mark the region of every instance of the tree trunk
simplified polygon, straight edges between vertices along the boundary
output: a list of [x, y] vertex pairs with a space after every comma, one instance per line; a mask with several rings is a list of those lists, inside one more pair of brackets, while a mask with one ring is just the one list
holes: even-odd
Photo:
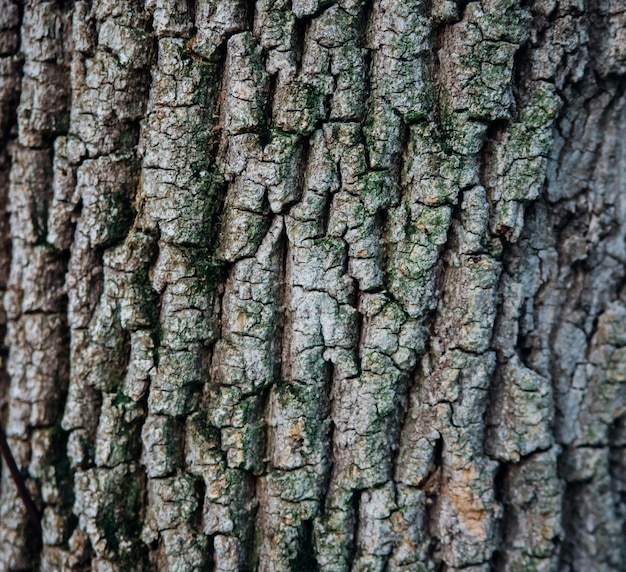
[[620, 0], [480, 0], [150, 0], [38, 1], [0, 0], [0, 282], [4, 339], [1, 377], [2, 419], [13, 454], [42, 517], [41, 537], [3, 464], [0, 501], [0, 570], [345, 572], [350, 571], [626, 571], [626, 145], [626, 13]]

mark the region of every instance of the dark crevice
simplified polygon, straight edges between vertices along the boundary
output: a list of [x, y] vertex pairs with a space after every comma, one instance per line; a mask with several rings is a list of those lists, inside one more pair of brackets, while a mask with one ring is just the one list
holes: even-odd
[[424, 491], [425, 495], [422, 529], [427, 532], [428, 538], [426, 559], [435, 564], [436, 570], [441, 569], [442, 563], [439, 556], [441, 548], [441, 543], [436, 526], [436, 519], [437, 501], [443, 482], [443, 456], [445, 445], [443, 437], [439, 436], [434, 444], [428, 473], [419, 486]]
[[301, 524], [301, 529], [298, 548], [295, 558], [290, 562], [293, 572], [318, 572], [319, 568], [317, 562], [316, 553], [313, 535], [313, 520], [304, 520]]
[[273, 135], [273, 105], [278, 79], [278, 74], [271, 74], [269, 79], [263, 115], [264, 124], [260, 126], [259, 139], [260, 148], [265, 148], [266, 145], [271, 142]]
[[190, 522], [195, 529], [202, 532], [203, 509], [206, 493], [206, 486], [204, 480], [201, 478], [195, 478], [193, 483], [195, 491], [195, 497], [197, 502], [197, 506], [190, 520]]
[[[446, 94], [444, 85], [441, 76], [441, 65], [439, 57], [440, 52], [443, 47], [444, 35], [449, 26], [445, 22], [431, 27], [431, 52], [430, 69], [433, 93], [434, 111], [440, 123], [446, 112]], [[432, 11], [432, 4], [433, 0], [431, 0], [428, 10], [429, 15]]]
[[[331, 213], [331, 211], [334, 195], [331, 191], [331, 193], [326, 193], [325, 201], [321, 212], [319, 221], [320, 233], [320, 240], [327, 236]], [[338, 167], [338, 174], [340, 170]]]
[[[255, 502], [249, 516], [249, 521], [250, 525], [248, 529], [250, 533], [246, 539], [242, 542], [245, 556], [243, 559], [244, 562], [242, 572], [247, 572], [258, 571], [260, 566], [260, 559], [263, 519], [263, 508], [260, 502]], [[251, 489], [251, 498], [258, 499], [258, 495], [259, 491], [257, 489], [258, 479], [254, 479]]]
[[190, 37], [194, 37], [197, 31], [195, 24], [196, 20], [197, 6], [197, 0], [186, 0], [186, 4], [188, 20], [190, 24]]
[[258, 409], [261, 424], [263, 428], [262, 439], [261, 466], [254, 472], [255, 482], [255, 491], [256, 489], [256, 478], [267, 474], [271, 457], [272, 433], [272, 429], [269, 422], [271, 411], [271, 406], [272, 386], [268, 386], [261, 392], [259, 400]]
[[511, 84], [514, 103], [513, 108], [509, 110], [511, 114], [511, 120], [515, 121], [519, 120], [521, 111], [527, 102], [528, 97], [531, 92], [534, 83], [532, 69], [534, 62], [533, 54], [535, 47], [530, 45], [529, 40], [518, 48], [513, 57], [513, 66], [512, 75], [514, 79]]
[[[496, 147], [504, 135], [509, 124], [509, 120], [499, 119], [489, 123], [485, 135], [485, 139], [480, 154], [480, 159], [478, 175], [479, 183], [485, 188], [489, 205], [490, 217], [493, 216], [495, 204], [493, 196], [493, 190], [488, 182], [489, 178], [490, 170], [493, 169]], [[506, 236], [511, 229], [497, 228], [497, 234], [502, 233]]]
[[427, 476], [425, 478], [422, 484], [425, 491], [432, 496], [434, 493], [438, 493], [441, 485], [441, 471], [443, 464], [444, 439], [440, 435], [435, 442], [433, 449], [431, 460]]
[[496, 540], [495, 544], [496, 548], [492, 556], [490, 564], [490, 569], [494, 571], [504, 569], [504, 557], [508, 550], [508, 544], [506, 534], [506, 524], [510, 519], [510, 515], [506, 498], [507, 494], [506, 490], [509, 468], [509, 463], [500, 463], [494, 475], [494, 500], [502, 506], [502, 513], [496, 525]]
[[[586, 487], [586, 483], [573, 483], [569, 482], [566, 486], [563, 496], [562, 515], [561, 520], [565, 538], [559, 556], [559, 569], [575, 564], [577, 551], [576, 546], [579, 542], [577, 536], [578, 529], [584, 530], [584, 516], [580, 515], [577, 508], [579, 503], [584, 497], [584, 492]], [[575, 565], [572, 570], [579, 570]]]
[[307, 170], [309, 165], [312, 148], [311, 147], [311, 136], [303, 136], [300, 142], [301, 150], [298, 165], [298, 173], [296, 181], [297, 189], [296, 197], [294, 199], [292, 203], [285, 205], [285, 210], [289, 208], [301, 200], [307, 190], [307, 176], [306, 178]]
[[284, 334], [291, 329], [291, 315], [289, 311], [290, 305], [291, 288], [289, 283], [291, 271], [291, 264], [290, 260], [291, 254], [286, 230], [283, 228], [280, 238], [281, 242], [281, 260], [278, 275], [278, 285], [279, 290], [276, 301], [277, 305], [276, 327], [275, 346], [274, 344], [275, 357], [274, 366], [275, 372], [274, 379], [290, 379], [291, 377], [289, 354], [288, 337]]
[[243, 8], [244, 12], [244, 16], [243, 21], [244, 30], [250, 31], [254, 31], [255, 9], [256, 0], [245, 0]]
[[302, 62], [306, 45], [306, 38], [310, 23], [310, 18], [295, 18], [295, 24], [293, 30], [293, 37], [294, 55], [296, 67], [296, 74], [299, 75], [302, 67]]
[[403, 122], [400, 122], [400, 134], [399, 132], [400, 147], [391, 170], [394, 180], [398, 181], [399, 194], [398, 199], [398, 204], [401, 205], [404, 203], [405, 193], [405, 189], [402, 184], [402, 174], [405, 172], [407, 164], [411, 159], [411, 155], [409, 152], [411, 141], [411, 131], [409, 126]]
[[[372, 89], [372, 78], [374, 62], [373, 54], [370, 48], [371, 43], [371, 28], [373, 21], [373, 17], [374, 1], [365, 1], [356, 29], [361, 32], [356, 45], [362, 48], [363, 58], [363, 68], [364, 72], [363, 83], [365, 91], [368, 94], [365, 102], [364, 111], [364, 115], [362, 119], [362, 126], [364, 126], [372, 106], [371, 100], [376, 96]], [[366, 163], [369, 169], [371, 164], [367, 142], [364, 140], [364, 150]]]
[[352, 532], [351, 545], [349, 548], [346, 570], [352, 570], [359, 557], [359, 535], [361, 522], [360, 521], [360, 510], [362, 491], [358, 490], [354, 490], [352, 494], [350, 510], [351, 512]]
[[490, 562], [490, 572], [499, 572], [506, 569], [506, 561], [505, 554], [506, 554], [503, 550], [497, 549], [493, 553]]
[[337, 430], [333, 416], [333, 401], [334, 375], [334, 367], [331, 361], [325, 361], [324, 392], [325, 417], [328, 421], [327, 437], [326, 442], [326, 455], [327, 463], [323, 477], [323, 483], [320, 487], [320, 496], [321, 500], [320, 505], [324, 507], [324, 501], [329, 499], [329, 494], [332, 483], [335, 461], [338, 455], [335, 449], [335, 434]]
[[208, 535], [207, 538], [206, 563], [205, 561], [206, 570], [211, 571], [216, 570], [215, 545], [215, 535]]
[[322, 402], [325, 407], [323, 414], [325, 418], [319, 422], [323, 426], [326, 420], [328, 422], [325, 441], [326, 449], [325, 457], [327, 461], [322, 479], [322, 483], [320, 487], [320, 512], [323, 512], [324, 501], [329, 499], [329, 494], [333, 479], [333, 473], [335, 460], [337, 456], [335, 449], [335, 433], [337, 429], [333, 419], [333, 402], [334, 372], [334, 364], [330, 361], [325, 361], [324, 366], [324, 389]]

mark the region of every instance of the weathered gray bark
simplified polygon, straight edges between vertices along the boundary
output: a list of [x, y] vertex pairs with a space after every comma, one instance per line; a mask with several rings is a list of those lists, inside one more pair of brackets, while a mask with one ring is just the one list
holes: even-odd
[[0, 0], [0, 282], [4, 339], [1, 377], [2, 417], [15, 458], [42, 513], [43, 536], [38, 538], [4, 466], [0, 494], [0, 570], [156, 570], [363, 571], [626, 570], [626, 145], [626, 11], [621, 0], [480, 0], [154, 0], [34, 1]]

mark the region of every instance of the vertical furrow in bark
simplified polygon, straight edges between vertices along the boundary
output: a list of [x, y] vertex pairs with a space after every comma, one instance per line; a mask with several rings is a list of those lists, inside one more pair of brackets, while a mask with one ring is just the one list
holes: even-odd
[[[612, 254], [623, 247], [623, 205], [614, 185], [605, 181], [606, 158], [623, 163], [623, 153], [606, 127], [603, 145], [577, 144], [561, 155], [561, 160], [573, 166], [561, 173], [549, 170], [547, 199], [567, 206], [560, 214], [539, 204], [533, 211], [518, 247], [511, 251], [513, 264], [508, 263], [514, 312], [519, 313], [519, 345], [526, 365], [525, 374], [496, 389], [504, 412], [493, 429], [503, 437], [519, 424], [520, 414], [528, 429], [508, 439], [509, 453], [549, 446], [552, 440], [542, 425], [553, 416], [546, 408], [543, 379], [553, 379], [555, 414], [553, 439], [564, 448], [557, 468], [553, 458], [560, 448], [532, 455], [511, 466], [505, 489], [505, 524], [502, 552], [508, 565], [547, 562], [557, 565], [559, 536], [564, 539], [560, 564], [579, 571], [592, 567], [618, 571], [623, 561], [621, 479], [611, 468], [611, 445], [621, 452], [621, 438], [614, 428], [620, 426], [624, 398], [622, 340], [624, 301], [619, 299], [624, 263]], [[576, 163], [581, 164], [580, 149], [596, 150], [587, 160], [595, 164], [594, 174], [581, 178], [568, 155], [576, 154]], [[562, 509], [554, 496], [563, 488], [557, 477], [564, 478], [566, 486]], [[615, 125], [622, 108], [607, 113], [606, 120]], [[508, 335], [518, 336], [518, 326], [501, 328]], [[545, 522], [540, 527], [536, 514], [544, 515]], [[599, 147], [611, 147], [611, 152], [598, 152]], [[599, 102], [598, 109], [606, 110], [606, 102]], [[530, 485], [538, 490], [529, 498]], [[596, 122], [602, 112], [592, 112]], [[592, 131], [589, 118], [582, 120]], [[527, 484], [518, 489], [521, 477]], [[522, 411], [520, 402], [529, 403]]]
[[[152, 549], [150, 559], [152, 568], [173, 570], [205, 570], [209, 551], [208, 540], [199, 526], [204, 493], [211, 495], [212, 477], [203, 484], [201, 466], [209, 455], [186, 419], [190, 419], [207, 434], [206, 421], [193, 414], [199, 410], [209, 362], [209, 346], [217, 337], [217, 287], [221, 278], [220, 266], [212, 249], [219, 206], [221, 179], [214, 167], [215, 108], [224, 60], [214, 38], [194, 38], [192, 34], [199, 21], [207, 17], [202, 3], [193, 10], [188, 2], [147, 2], [146, 6], [152, 14], [157, 55], [141, 146], [143, 157], [139, 193], [142, 202], [136, 227], [157, 241], [157, 258], [149, 273], [153, 289], [159, 296], [154, 353], [154, 367], [150, 370], [146, 417], [141, 434], [148, 500], [142, 538]], [[195, 10], [195, 26], [190, 17]]]
[[138, 459], [140, 454], [139, 421], [144, 415], [138, 396], [127, 390], [127, 380], [134, 371], [127, 363], [140, 351], [134, 323], [127, 311], [128, 282], [135, 271], [128, 249], [149, 258], [150, 252], [139, 239], [133, 244], [124, 243], [133, 222], [139, 166], [136, 151], [140, 122], [145, 110], [151, 49], [149, 22], [137, 1], [108, 3], [75, 2], [72, 27], [74, 49], [71, 67], [72, 103], [68, 136], [59, 141], [55, 158], [55, 182], [51, 213], [51, 240], [58, 248], [71, 251], [66, 282], [69, 301], [68, 314], [71, 329], [70, 384], [62, 425], [69, 432], [67, 450], [74, 476], [74, 514], [78, 521], [67, 544], [45, 563], [45, 567], [65, 569], [91, 565], [128, 570], [141, 569], [146, 557], [140, 538], [143, 479]]
[[[249, 193], [257, 182], [265, 192], [262, 198], [269, 212], [282, 215], [287, 212], [280, 264], [287, 264], [279, 271], [285, 282], [281, 299], [275, 298], [275, 303], [285, 304], [284, 334], [277, 338], [285, 341], [285, 347], [276, 349], [271, 359], [283, 358], [283, 367], [274, 367], [275, 377], [268, 388], [266, 462], [264, 473], [257, 481], [258, 512], [255, 524], [255, 552], [252, 566], [261, 570], [290, 570], [299, 556], [303, 542], [305, 521], [311, 521], [317, 512], [325, 475], [325, 441], [327, 405], [323, 389], [316, 382], [324, 384], [326, 367], [321, 355], [322, 344], [319, 338], [319, 324], [303, 334], [311, 343], [305, 345], [307, 356], [301, 355], [299, 331], [307, 329], [302, 321], [303, 313], [308, 325], [308, 304], [295, 293], [293, 275], [298, 266], [297, 238], [292, 235], [293, 224], [290, 207], [295, 202], [307, 201], [307, 175], [302, 174], [311, 161], [307, 151], [311, 144], [309, 137], [324, 112], [323, 102], [324, 94], [308, 81], [315, 80], [324, 81], [324, 77], [313, 78], [297, 72], [302, 55], [299, 44], [305, 39], [294, 36], [298, 28], [295, 16], [288, 8], [288, 2], [257, 2], [255, 36], [265, 53], [264, 66], [269, 78], [269, 99], [266, 109], [266, 133], [259, 139], [262, 149], [256, 160], [249, 161], [244, 173]], [[311, 109], [292, 101], [291, 97], [305, 97], [312, 105]], [[278, 322], [274, 314], [274, 329]], [[307, 364], [313, 368], [307, 372]]]
[[[469, 3], [458, 22], [439, 31], [437, 61], [438, 117], [412, 127], [404, 178], [407, 190], [402, 194], [409, 226], [396, 222], [396, 236], [402, 228], [403, 240], [398, 242], [396, 259], [409, 268], [415, 266], [411, 275], [414, 293], [408, 296], [409, 308], [422, 314], [432, 308], [423, 303], [439, 299], [427, 356], [423, 358], [402, 437], [397, 473], [412, 514], [423, 520], [427, 535], [420, 535], [414, 523], [406, 528], [416, 542], [410, 555], [406, 538], [394, 561], [398, 567], [426, 565], [429, 560], [446, 563], [447, 569], [486, 570], [496, 546], [498, 509], [494, 495], [494, 474], [496, 466], [484, 453], [484, 418], [495, 358], [490, 346], [496, 311], [496, 294], [501, 268], [501, 245], [489, 232], [490, 215], [481, 165], [488, 125], [508, 119], [512, 104], [513, 56], [527, 34], [528, 14], [515, 2]], [[434, 294], [435, 271], [445, 242], [440, 296]], [[398, 294], [407, 298], [408, 288], [402, 283]], [[433, 15], [441, 22], [441, 14], [433, 6]], [[407, 274], [399, 264], [399, 276]], [[440, 460], [435, 450], [441, 446]], [[404, 229], [413, 229], [413, 237]]]
[[[219, 244], [215, 255], [220, 264], [228, 265], [227, 279], [221, 300], [220, 339], [214, 348], [200, 412], [190, 420], [187, 459], [191, 471], [203, 478], [206, 488], [202, 516], [204, 531], [212, 545], [215, 570], [239, 570], [249, 566], [253, 556], [256, 476], [263, 471], [265, 460], [265, 416], [267, 388], [273, 383], [277, 368], [276, 334], [280, 262], [282, 258], [282, 217], [271, 218], [268, 208], [267, 186], [272, 186], [275, 192], [281, 192], [281, 187], [291, 192], [290, 185], [280, 180], [289, 177], [281, 160], [292, 166], [294, 147], [289, 138], [278, 138], [264, 149], [263, 144], [268, 127], [263, 111], [268, 107], [269, 81], [250, 30], [243, 31], [247, 25], [246, 10], [242, 3], [234, 3], [228, 12], [230, 21], [213, 40], [222, 44], [224, 53], [217, 131], [222, 133], [217, 168], [228, 184], [220, 226]], [[217, 18], [208, 28], [217, 29], [219, 22]], [[223, 14], [224, 6], [214, 8]]]
[[[554, 566], [571, 566], [573, 570], [618, 569], [622, 561], [619, 478], [612, 482], [609, 449], [613, 423], [619, 424], [621, 396], [619, 374], [611, 379], [610, 372], [620, 371], [619, 332], [613, 341], [608, 341], [610, 325], [623, 311], [623, 302], [616, 302], [623, 263], [612, 254], [622, 247], [624, 230], [620, 220], [621, 200], [613, 194], [619, 186], [613, 169], [607, 179], [608, 161], [615, 165], [623, 161], [623, 151], [607, 126], [619, 124], [623, 115], [620, 91], [611, 80], [598, 87], [589, 66], [607, 66], [607, 62], [595, 63], [587, 56], [607, 40], [588, 41], [587, 34], [596, 28], [576, 6], [565, 3], [556, 8], [537, 4], [532, 10], [537, 30], [531, 35], [525, 60], [520, 62], [519, 115], [494, 143], [489, 184], [498, 203], [493, 229], [513, 240], [522, 232], [521, 241], [504, 255], [507, 274], [501, 284], [503, 299], [495, 342], [499, 364], [487, 422], [489, 429], [487, 448], [492, 455], [509, 464], [503, 483], [504, 510], [499, 562], [503, 567]], [[544, 204], [533, 206], [529, 222], [523, 227], [516, 223], [527, 201], [539, 195], [547, 175]], [[566, 47], [574, 42], [579, 48], [574, 54]], [[560, 449], [555, 442], [566, 447], [556, 466]], [[554, 131], [554, 120], [562, 107], [562, 114]], [[560, 476], [568, 482], [564, 497]], [[619, 59], [608, 66], [619, 71]], [[566, 538], [562, 551], [558, 540]]]
[[[68, 121], [70, 30], [69, 15], [62, 6], [46, 3], [27, 2], [23, 7], [20, 48], [24, 55], [20, 100], [17, 110], [17, 139], [11, 150], [11, 167], [7, 209], [10, 215], [11, 263], [4, 303], [7, 321], [6, 342], [9, 353], [6, 367], [11, 380], [9, 392], [9, 412], [6, 432], [18, 466], [24, 470], [32, 495], [43, 508], [43, 556], [39, 551], [42, 540], [34, 534], [13, 483], [9, 483], [5, 473], [0, 502], [3, 527], [0, 544], [0, 564], [6, 569], [34, 566], [41, 557], [45, 559], [51, 547], [65, 541], [69, 522], [67, 462], [63, 455], [64, 438], [58, 424], [68, 381], [66, 302], [63, 288], [65, 265], [63, 254], [48, 242], [48, 213], [52, 196], [53, 146], [55, 138], [67, 131]], [[8, 17], [19, 18], [19, 12], [8, 7]], [[4, 109], [11, 114], [10, 103]]]
[[[611, 448], [614, 443], [614, 427], [620, 425], [625, 401], [624, 308], [623, 291], [623, 256], [614, 257], [614, 252], [623, 248], [625, 233], [623, 199], [618, 189], [623, 186], [623, 171], [608, 175], [608, 164], [624, 164], [624, 147], [613, 128], [624, 118], [624, 98], [619, 92], [613, 101], [600, 94], [590, 106], [581, 145], [594, 155], [588, 159], [592, 172], [587, 187], [568, 201], [574, 214], [561, 228], [557, 263], [562, 321], [551, 332], [552, 373], [555, 385], [556, 435], [564, 450], [561, 461], [561, 474], [566, 480], [563, 522], [567, 539], [563, 546], [562, 561], [576, 570], [598, 565], [607, 570], [618, 570], [623, 564], [623, 525], [620, 521], [624, 500], [620, 498], [619, 479], [611, 470]], [[576, 183], [564, 172], [557, 184], [567, 181], [568, 185], [554, 191], [574, 192]], [[591, 129], [598, 129], [602, 136], [595, 146], [590, 139]], [[588, 208], [580, 209], [582, 197]], [[577, 149], [567, 149], [565, 157]]]
[[[15, 130], [17, 122], [16, 112], [20, 97], [22, 60], [18, 52], [20, 44], [20, 33], [22, 10], [18, 2], [4, 2], [0, 18], [0, 292], [3, 297], [6, 290], [11, 260], [11, 243], [7, 207], [10, 177], [11, 158], [10, 145], [16, 134]], [[0, 371], [0, 403], [3, 426], [6, 419], [9, 385], [10, 379], [4, 366]], [[0, 321], [1, 352], [3, 363], [6, 363], [7, 349], [5, 344], [6, 326], [6, 315], [3, 304]]]
[[215, 535], [215, 563], [218, 570], [242, 569], [251, 563], [254, 535], [261, 532], [254, 529], [255, 503], [254, 496], [262, 485], [256, 486], [255, 477], [264, 472], [266, 457], [266, 422], [267, 396], [270, 386], [277, 381], [279, 347], [276, 346], [280, 288], [280, 267], [284, 242], [283, 219], [279, 216], [275, 220], [253, 256], [241, 259], [234, 263], [227, 283], [222, 302], [222, 337], [215, 347], [211, 371], [211, 380], [205, 394], [204, 430], [216, 433], [218, 438], [207, 444], [211, 446], [210, 456], [204, 451], [196, 463], [203, 469], [202, 474], [208, 486], [203, 515], [206, 534]]
[[[442, 451], [438, 477], [441, 489], [434, 491], [434, 505], [430, 511], [429, 530], [435, 541], [434, 559], [443, 561], [451, 569], [464, 568], [485, 569], [495, 547], [495, 519], [497, 515], [493, 487], [495, 464], [486, 457], [483, 448], [484, 427], [483, 422], [488, 389], [494, 364], [494, 355], [489, 346], [495, 313], [495, 295], [500, 266], [493, 254], [488, 236], [484, 188], [477, 186], [465, 191], [460, 198], [460, 216], [454, 221], [446, 259], [443, 290], [434, 328], [428, 359], [424, 362], [423, 380], [419, 383], [421, 408], [434, 407], [435, 425], [428, 432], [440, 435]], [[433, 465], [433, 451], [423, 461]]]
[[[359, 309], [363, 317], [363, 331], [360, 344], [363, 379], [370, 388], [369, 403], [358, 397], [355, 404], [361, 426], [371, 425], [361, 438], [365, 444], [374, 436], [376, 441], [364, 448], [364, 459], [371, 456], [385, 467], [376, 481], [360, 494], [358, 522], [359, 526], [354, 569], [363, 570], [400, 569], [406, 565], [419, 566], [419, 520], [415, 494], [399, 476], [394, 463], [399, 452], [401, 408], [406, 406], [406, 391], [417, 361], [425, 346], [424, 318], [432, 307], [426, 296], [433, 290], [437, 257], [445, 238], [448, 221], [437, 208], [433, 211], [434, 219], [421, 220], [411, 181], [412, 155], [420, 146], [412, 147], [414, 132], [434, 111], [436, 93], [432, 73], [432, 23], [427, 4], [420, 1], [399, 3], [374, 1], [367, 33], [368, 47], [371, 51], [371, 83], [364, 130], [369, 173], [363, 196], [366, 212], [387, 211], [376, 249], [366, 248], [371, 259], [359, 261], [361, 251], [356, 249], [355, 271], [359, 266], [368, 273], [357, 273], [362, 291]], [[377, 389], [381, 376], [384, 381], [381, 392]], [[371, 237], [371, 230], [366, 230], [365, 236]], [[374, 268], [382, 272], [378, 277]]]
[[[383, 427], [394, 406], [396, 380], [391, 374], [387, 389], [389, 401], [368, 427], [367, 413], [375, 412], [371, 380], [360, 380], [361, 368], [356, 351], [361, 335], [358, 311], [359, 288], [372, 291], [382, 287], [379, 219], [375, 214], [390, 201], [383, 189], [386, 178], [368, 174], [361, 125], [367, 93], [363, 25], [367, 19], [364, 3], [340, 3], [324, 8], [314, 3], [293, 5], [294, 13], [307, 20], [297, 71], [288, 68], [289, 60], [268, 59], [286, 66], [279, 71], [274, 100], [274, 122], [279, 128], [311, 135], [302, 199], [289, 213], [286, 222], [290, 256], [287, 276], [290, 318], [284, 353], [285, 387], [276, 387], [273, 415], [289, 419], [275, 427], [270, 445], [272, 465], [268, 479], [274, 536], [279, 548], [266, 556], [263, 569], [292, 570], [308, 552], [306, 534], [311, 518], [315, 518], [313, 530], [321, 569], [346, 569], [355, 558], [354, 540], [360, 532], [354, 499], [360, 489], [384, 484], [387, 478], [383, 451], [387, 445]], [[329, 469], [328, 458], [332, 450], [333, 472], [323, 506], [320, 502]], [[289, 524], [278, 527], [281, 506], [288, 510]], [[329, 442], [330, 420], [334, 428], [332, 449]], [[362, 404], [361, 420], [351, 419]], [[330, 374], [333, 378], [328, 385], [324, 379]], [[365, 440], [372, 435], [370, 450]], [[309, 99], [304, 107], [300, 98]], [[325, 395], [330, 384], [331, 395]]]
[[[303, 413], [314, 431], [298, 431], [298, 418], [276, 434], [276, 448], [282, 451], [292, 438], [290, 463], [312, 465], [296, 471], [289, 484], [285, 479], [283, 498], [292, 498], [295, 490], [299, 472], [312, 478], [313, 503], [303, 504], [299, 515], [296, 510], [292, 535], [299, 539], [284, 549], [282, 568], [291, 560], [292, 566], [299, 562], [298, 544], [303, 548], [306, 520], [315, 515], [314, 532], [319, 568], [326, 570], [346, 570], [350, 567], [383, 566], [389, 550], [389, 523], [385, 521], [391, 507], [383, 506], [379, 525], [372, 530], [362, 530], [361, 511], [379, 513], [386, 500], [393, 498], [393, 487], [389, 484], [395, 419], [406, 376], [402, 369], [411, 367], [413, 332], [398, 306], [381, 291], [384, 287], [382, 231], [378, 213], [398, 198], [389, 171], [392, 161], [378, 172], [369, 171], [362, 127], [366, 111], [366, 96], [371, 87], [362, 80], [369, 76], [364, 42], [369, 15], [365, 3], [340, 3], [323, 8], [313, 3], [294, 6], [299, 15], [313, 15], [307, 29], [298, 75], [290, 84], [279, 77], [275, 106], [276, 123], [290, 129], [310, 129], [316, 118], [286, 110], [299, 109], [296, 89], [304, 85], [316, 98], [308, 113], [314, 112], [318, 104], [325, 117], [313, 134], [302, 201], [291, 210], [286, 224], [292, 249], [290, 272], [292, 327], [287, 354], [292, 400], [284, 402], [284, 410], [290, 407]], [[315, 492], [324, 482], [328, 466], [324, 461], [316, 466], [315, 457], [332, 452], [332, 475], [323, 505]], [[332, 366], [330, 419], [326, 419], [328, 404], [324, 398], [326, 362]], [[332, 444], [328, 443], [329, 420], [333, 423]], [[302, 434], [302, 445], [290, 436]], [[369, 546], [360, 540], [375, 539]], [[299, 386], [311, 389], [305, 393]]]
[[563, 103], [558, 93], [563, 86], [564, 51], [554, 49], [582, 30], [577, 19], [569, 17], [567, 6], [561, 6], [568, 25], [555, 30], [549, 25], [550, 8], [538, 4], [532, 6], [533, 29], [521, 57], [517, 61], [516, 112], [512, 122], [497, 133], [488, 150], [485, 177], [491, 200], [496, 204], [491, 219], [491, 230], [511, 243], [517, 242], [524, 228], [535, 233], [530, 245], [524, 236], [519, 246], [507, 247], [504, 256], [505, 272], [499, 286], [502, 301], [498, 313], [499, 317], [493, 344], [498, 357], [487, 417], [487, 452], [503, 464], [500, 470], [504, 476], [500, 493], [503, 506], [501, 537], [497, 563], [506, 568], [542, 566], [553, 567], [557, 565], [562, 531], [560, 520], [563, 487], [557, 473], [558, 448], [553, 437], [554, 409], [552, 377], [548, 367], [540, 368], [527, 359], [526, 347], [520, 343], [520, 321], [525, 300], [534, 298], [539, 285], [530, 278], [535, 271], [532, 261], [540, 262], [533, 250], [547, 251], [541, 239], [545, 232], [536, 216], [543, 209], [533, 210], [530, 222], [524, 222], [524, 209], [544, 192], [550, 150], [554, 143], [554, 122]]

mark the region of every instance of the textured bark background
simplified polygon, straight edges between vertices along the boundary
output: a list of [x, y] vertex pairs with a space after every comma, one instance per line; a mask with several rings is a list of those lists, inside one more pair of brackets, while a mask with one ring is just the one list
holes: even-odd
[[626, 109], [626, 6], [619, 0], [155, 0], [33, 1], [0, 0], [0, 287], [2, 294], [1, 418], [19, 466], [44, 516], [39, 539], [3, 465], [0, 500], [0, 570], [345, 571], [626, 571]]

